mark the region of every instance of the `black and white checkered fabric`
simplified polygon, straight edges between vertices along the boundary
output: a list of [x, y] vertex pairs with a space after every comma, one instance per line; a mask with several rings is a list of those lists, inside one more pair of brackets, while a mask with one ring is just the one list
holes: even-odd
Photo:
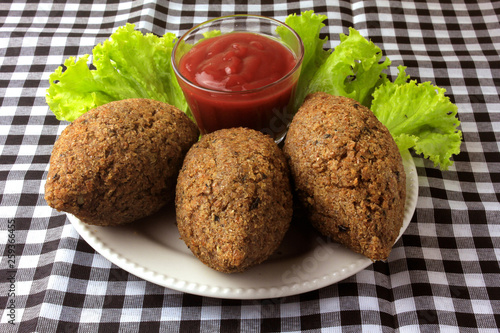
[[[114, 1], [17, 1], [0, 3], [0, 252], [0, 332], [7, 332], [300, 332], [390, 332], [394, 330], [402, 332], [497, 332], [500, 325], [500, 31], [500, 1], [329, 1], [325, 0], [291, 1], [234, 2], [216, 0]], [[118, 27], [130, 22], [142, 31], [163, 35], [167, 30], [179, 35], [194, 25], [218, 16], [237, 13], [261, 14], [283, 20], [290, 14], [310, 10], [329, 16], [322, 34], [329, 37], [328, 48], [337, 45], [339, 32], [347, 33], [351, 26], [378, 45], [393, 62], [391, 75], [396, 75], [396, 65], [405, 64], [409, 75], [420, 82], [429, 81], [447, 89], [447, 94], [457, 106], [463, 134], [462, 153], [454, 158], [455, 163], [447, 172], [434, 168], [431, 162], [415, 156], [419, 187], [419, 197], [416, 210], [409, 227], [385, 263], [377, 262], [352, 277], [330, 286], [303, 294], [281, 298], [260, 300], [228, 300], [197, 296], [168, 289], [145, 281], [119, 268], [94, 251], [77, 233], [65, 215], [49, 208], [42, 197], [52, 146], [67, 123], [58, 121], [46, 105], [45, 98], [49, 75], [69, 57], [90, 53], [93, 47], [107, 38]], [[9, 236], [15, 228], [15, 265], [9, 266]], [[15, 321], [10, 323], [11, 305], [15, 306]], [[15, 283], [8, 279], [15, 273]]]

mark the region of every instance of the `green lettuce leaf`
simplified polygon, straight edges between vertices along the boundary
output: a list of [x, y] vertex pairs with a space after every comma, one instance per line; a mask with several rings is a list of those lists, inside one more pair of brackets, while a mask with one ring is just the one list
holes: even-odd
[[[321, 29], [325, 26], [322, 22], [328, 18], [324, 15], [317, 15], [311, 10], [300, 13], [302, 15], [291, 14], [286, 18], [285, 23], [295, 31], [300, 37], [304, 45], [304, 54], [299, 81], [296, 89], [294, 105], [295, 111], [299, 108], [308, 92], [308, 87], [312, 78], [316, 72], [329, 56], [330, 52], [322, 49], [327, 40], [326, 36], [324, 39], [319, 38]], [[286, 30], [280, 29], [278, 31], [282, 39], [286, 42]]]
[[350, 97], [368, 107], [370, 106], [374, 89], [387, 80], [386, 74], [382, 72], [392, 63], [388, 58], [381, 62], [382, 54], [381, 49], [372, 42], [367, 40], [354, 28], [350, 28], [348, 37], [344, 34], [340, 34], [340, 43], [333, 51], [323, 64], [315, 73], [309, 84], [307, 93], [311, 93], [320, 91], [334, 95]]
[[49, 76], [50, 84], [46, 96], [46, 101], [52, 111], [59, 120], [72, 121], [91, 109], [112, 101], [130, 98], [148, 98], [172, 104], [190, 115], [186, 101], [175, 76], [170, 59], [172, 50], [176, 40], [176, 36], [169, 32], [161, 38], [150, 33], [143, 35], [140, 31], [136, 31], [134, 24], [126, 24], [113, 33], [109, 39], [98, 45], [93, 49], [93, 70], [89, 64], [89, 55], [85, 55], [78, 59], [71, 57], [66, 60], [63, 67], [59, 67]]
[[462, 133], [458, 128], [460, 122], [457, 118], [457, 106], [450, 101], [445, 95], [446, 89], [434, 86], [430, 82], [418, 83], [414, 80], [410, 80], [406, 74], [404, 66], [399, 66], [399, 75], [393, 83], [388, 81], [381, 85], [374, 91], [371, 109], [379, 120], [387, 127], [401, 150], [414, 149], [417, 154], [421, 154], [432, 161], [435, 166], [439, 165], [440, 169], [445, 170], [454, 163], [449, 159], [455, 154], [459, 154], [462, 137]]

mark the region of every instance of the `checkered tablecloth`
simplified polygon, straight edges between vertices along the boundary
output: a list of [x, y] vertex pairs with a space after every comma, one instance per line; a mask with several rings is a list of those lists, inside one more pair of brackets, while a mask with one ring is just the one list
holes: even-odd
[[[0, 332], [300, 332], [360, 332], [418, 332], [497, 332], [500, 325], [500, 104], [500, 1], [328, 1], [324, 0], [241, 2], [202, 0], [180, 1], [17, 1], [0, 3], [0, 204]], [[351, 26], [378, 45], [393, 62], [390, 75], [395, 76], [397, 65], [404, 64], [412, 78], [421, 82], [428, 81], [447, 89], [447, 95], [457, 106], [463, 134], [462, 151], [449, 171], [441, 171], [419, 156], [414, 158], [418, 174], [419, 198], [410, 225], [386, 262], [378, 262], [340, 282], [311, 292], [279, 298], [252, 300], [231, 300], [198, 296], [162, 287], [145, 281], [110, 263], [81, 238], [65, 215], [48, 207], [42, 195], [52, 146], [67, 123], [58, 121], [46, 105], [45, 98], [49, 75], [69, 57], [90, 53], [93, 47], [107, 38], [118, 27], [130, 22], [142, 31], [162, 35], [167, 31], [180, 35], [194, 25], [214, 17], [236, 13], [260, 14], [284, 20], [287, 15], [310, 9], [329, 17], [321, 34], [329, 38], [326, 48], [338, 45], [339, 32], [347, 33]]]

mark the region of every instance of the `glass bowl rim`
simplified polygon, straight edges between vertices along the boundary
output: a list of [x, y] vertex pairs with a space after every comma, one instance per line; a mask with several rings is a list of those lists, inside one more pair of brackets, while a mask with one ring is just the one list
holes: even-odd
[[[236, 14], [232, 15], [221, 16], [205, 21], [194, 26], [187, 31], [179, 38], [177, 40], [172, 50], [171, 57], [171, 65], [176, 75], [184, 82], [195, 89], [214, 94], [236, 95], [251, 94], [265, 90], [273, 86], [276, 86], [285, 81], [299, 70], [302, 64], [304, 56], [304, 45], [301, 38], [297, 32], [285, 23], [274, 18], [260, 15], [248, 14]], [[175, 59], [175, 54], [180, 41], [194, 30], [199, 28], [202, 26], [213, 22], [238, 17], [244, 17], [261, 19], [269, 21], [272, 21], [278, 25], [283, 26], [289, 30], [297, 39], [299, 43], [299, 48], [300, 54], [294, 67], [289, 72], [279, 79], [264, 86], [246, 90], [236, 91], [220, 90], [203, 87], [192, 82], [182, 75], [177, 67]]]

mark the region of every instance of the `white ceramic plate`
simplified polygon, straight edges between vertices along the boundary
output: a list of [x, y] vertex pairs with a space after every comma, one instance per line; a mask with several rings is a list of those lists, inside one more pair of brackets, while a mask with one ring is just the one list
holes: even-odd
[[[85, 224], [75, 217], [68, 214], [70, 221], [81, 236], [99, 253], [116, 265], [137, 276], [153, 283], [179, 291], [205, 296], [234, 299], [256, 299], [281, 297], [303, 293], [335, 283], [357, 273], [371, 264], [370, 260], [321, 236], [305, 223], [301, 221], [294, 221], [281, 246], [273, 256], [263, 263], [254, 267], [243, 273], [231, 274], [220, 273], [207, 267], [194, 257], [179, 236], [175, 221], [175, 213], [172, 205], [156, 215], [129, 225], [117, 227], [98, 227]], [[400, 235], [406, 230], [414, 212], [418, 196], [418, 180], [415, 165], [409, 152], [404, 152], [403, 159], [407, 180], [407, 194], [404, 221]]]

